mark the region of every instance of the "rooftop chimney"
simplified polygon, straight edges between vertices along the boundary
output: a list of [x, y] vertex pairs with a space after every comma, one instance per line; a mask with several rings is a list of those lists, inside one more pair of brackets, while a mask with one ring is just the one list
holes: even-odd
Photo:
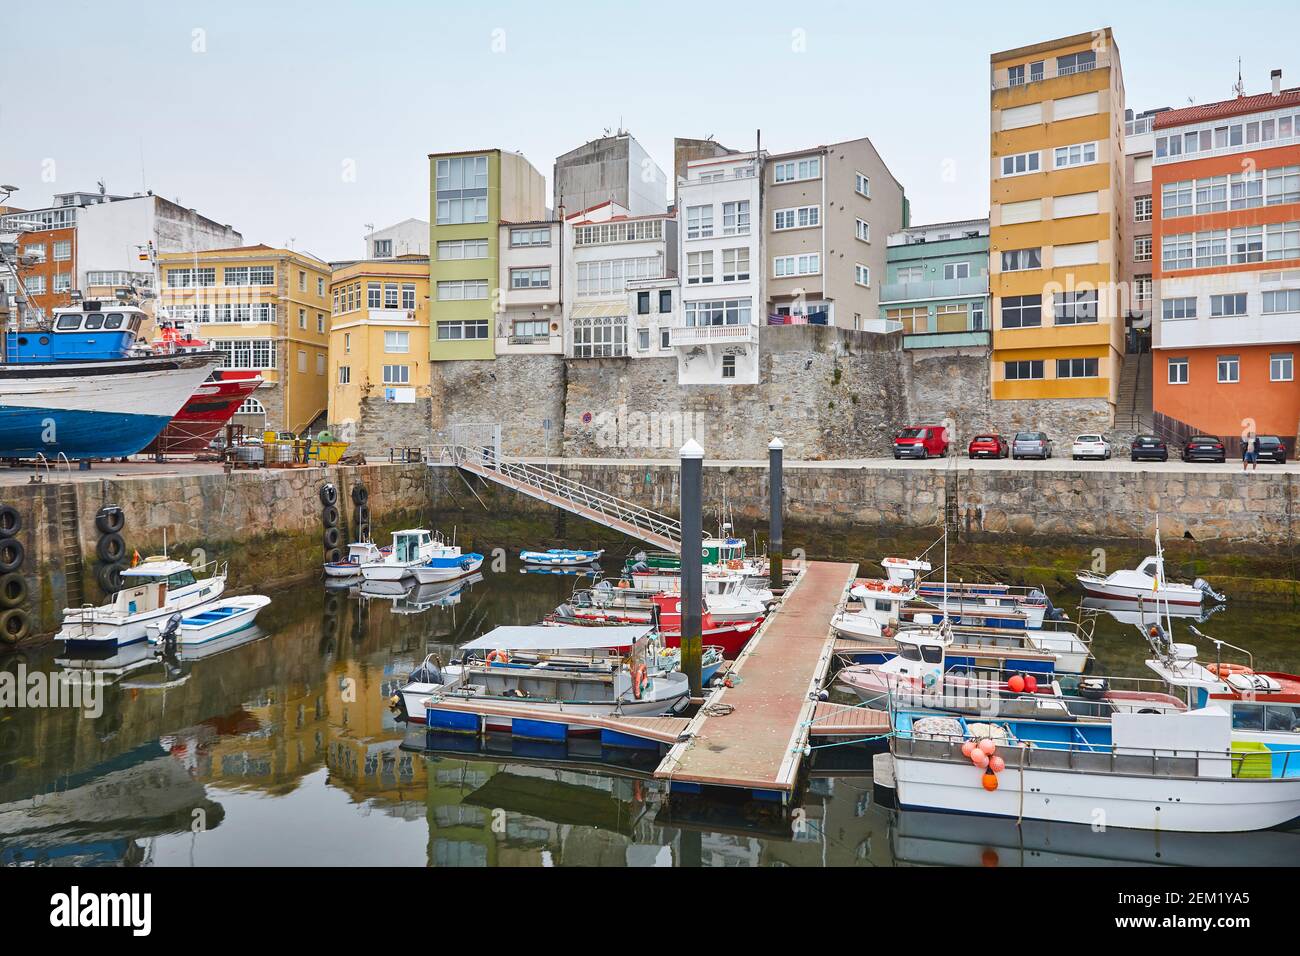
[[1280, 95], [1281, 89], [1281, 85], [1282, 69], [1275, 69], [1271, 71], [1272, 89], [1272, 96], [1276, 97]]

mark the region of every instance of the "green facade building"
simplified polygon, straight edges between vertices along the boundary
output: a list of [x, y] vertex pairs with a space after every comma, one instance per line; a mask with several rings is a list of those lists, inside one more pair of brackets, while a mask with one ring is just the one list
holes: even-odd
[[909, 227], [888, 237], [886, 276], [881, 292], [880, 313], [888, 329], [902, 329], [905, 348], [934, 348], [990, 345], [989, 264], [989, 220], [981, 219]]

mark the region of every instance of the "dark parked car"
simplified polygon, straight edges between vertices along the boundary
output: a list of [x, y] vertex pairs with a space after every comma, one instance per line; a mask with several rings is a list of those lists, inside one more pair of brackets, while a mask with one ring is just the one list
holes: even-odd
[[1226, 459], [1226, 452], [1224, 443], [1218, 437], [1203, 435], [1194, 435], [1185, 442], [1182, 452], [1182, 459], [1186, 462], [1201, 461], [1223, 463]]
[[1152, 435], [1137, 435], [1130, 444], [1130, 457], [1131, 461], [1147, 460], [1168, 461], [1168, 448], [1166, 442]]
[[911, 457], [925, 459], [933, 456], [942, 457], [948, 453], [948, 443], [945, 428], [936, 424], [903, 428], [896, 434], [892, 447], [894, 458]]
[[1268, 461], [1278, 463], [1285, 463], [1287, 459], [1287, 448], [1280, 436], [1270, 435], [1258, 435], [1257, 440], [1257, 461], [1262, 462]]
[[1044, 432], [1018, 432], [1013, 439], [1011, 449], [1011, 458], [1020, 459], [1028, 457], [1037, 457], [1045, 460], [1052, 457], [1053, 445], [1051, 440]]
[[973, 438], [968, 447], [968, 457], [972, 459], [979, 458], [1005, 458], [1009, 456], [1010, 451], [1008, 443], [1000, 434], [983, 434]]

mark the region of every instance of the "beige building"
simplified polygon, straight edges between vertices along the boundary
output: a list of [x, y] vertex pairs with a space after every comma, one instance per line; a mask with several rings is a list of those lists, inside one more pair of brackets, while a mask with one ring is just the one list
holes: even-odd
[[841, 143], [767, 156], [763, 169], [762, 223], [767, 315], [825, 316], [828, 324], [858, 330], [874, 325], [879, 305], [879, 286], [885, 275], [886, 237], [909, 224], [904, 191], [867, 137]]
[[302, 433], [323, 427], [327, 405], [330, 265], [305, 253], [260, 245], [158, 256], [157, 264], [160, 280], [158, 306], [170, 318], [192, 326], [198, 335], [226, 354], [225, 367], [259, 370], [265, 382], [232, 420], [256, 433], [264, 429]]

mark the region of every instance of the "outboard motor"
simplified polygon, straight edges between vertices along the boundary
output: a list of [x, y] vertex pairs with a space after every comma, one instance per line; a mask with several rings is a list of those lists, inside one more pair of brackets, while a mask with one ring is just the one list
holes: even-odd
[[177, 643], [177, 632], [183, 616], [178, 612], [170, 616], [160, 635], [160, 643], [163, 654], [170, 655], [175, 654]]
[[418, 683], [441, 684], [443, 680], [440, 664], [437, 657], [431, 654], [425, 658], [421, 665], [411, 672], [408, 678], [408, 683]]
[[1046, 604], [1045, 619], [1056, 621], [1068, 620], [1068, 617], [1062, 609], [1056, 608], [1046, 593], [1039, 589], [1035, 588], [1029, 592], [1028, 597], [1035, 600], [1041, 600]]
[[1202, 578], [1198, 578], [1194, 580], [1193, 586], [1207, 596], [1218, 602], [1222, 603], [1226, 601], [1226, 596], [1216, 592], [1208, 582]]

